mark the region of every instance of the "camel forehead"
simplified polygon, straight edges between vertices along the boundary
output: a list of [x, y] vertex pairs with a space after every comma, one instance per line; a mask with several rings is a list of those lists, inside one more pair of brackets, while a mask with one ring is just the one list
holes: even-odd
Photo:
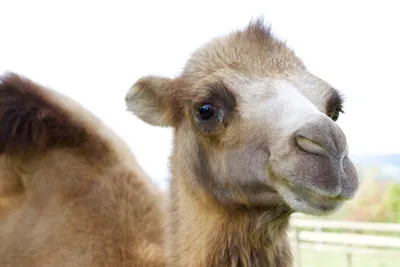
[[295, 55], [293, 51], [282, 42], [272, 35], [270, 28], [266, 27], [261, 20], [249, 24], [244, 30], [234, 32], [226, 36], [219, 37], [206, 44], [195, 52], [189, 60], [186, 65], [182, 75], [187, 81], [192, 84], [214, 73], [226, 69], [231, 70], [245, 75], [276, 78], [290, 76], [298, 72], [303, 72], [305, 68], [301, 60]]
[[[308, 71], [301, 60], [284, 42], [273, 36], [269, 27], [265, 26], [261, 19], [251, 23], [243, 30], [236, 31], [224, 36], [216, 38], [198, 49], [187, 62], [182, 75], [186, 88], [193, 88], [192, 93], [199, 94], [206, 88], [212, 89], [224, 87], [233, 93], [238, 102], [244, 101], [254, 103], [258, 101], [257, 97], [263, 98], [282, 90], [286, 86], [276, 86], [279, 82], [295, 88], [314, 105], [321, 111], [331, 110], [337, 105], [341, 105], [342, 100], [339, 92], [326, 82]], [[217, 86], [220, 82], [224, 86]]]

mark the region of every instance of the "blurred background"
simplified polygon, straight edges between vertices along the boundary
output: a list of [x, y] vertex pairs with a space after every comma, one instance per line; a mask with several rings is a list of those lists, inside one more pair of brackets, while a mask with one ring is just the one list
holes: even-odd
[[124, 97], [127, 90], [142, 75], [155, 74], [174, 77], [179, 74], [191, 53], [210, 39], [245, 27], [252, 18], [264, 16], [266, 23], [271, 24], [275, 35], [286, 41], [312, 72], [343, 92], [346, 97], [344, 111], [338, 122], [347, 135], [351, 155], [360, 173], [361, 187], [356, 199], [331, 216], [318, 218], [297, 214], [292, 223], [297, 266], [305, 267], [324, 266], [400, 267], [400, 133], [398, 113], [400, 95], [398, 73], [400, 58], [400, 43], [399, 34], [400, 18], [396, 1], [177, 1], [37, 1], [0, 0], [0, 72], [14, 71], [72, 97], [100, 117], [129, 144], [140, 163], [156, 184], [166, 191], [170, 177], [168, 159], [171, 152], [172, 134], [171, 129], [153, 127], [143, 123], [125, 110]]

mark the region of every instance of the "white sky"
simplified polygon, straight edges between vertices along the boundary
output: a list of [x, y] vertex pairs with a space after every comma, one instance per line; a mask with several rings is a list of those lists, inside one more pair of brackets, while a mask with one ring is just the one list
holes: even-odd
[[398, 110], [400, 102], [399, 83], [400, 42], [399, 35], [400, 18], [396, 1], [249, 1], [147, 1], [34, 1], [0, 0], [0, 72], [7, 70], [17, 72], [74, 98], [100, 117], [128, 142], [139, 161], [152, 178], [161, 183], [168, 174], [167, 160], [171, 147], [171, 130], [152, 127], [143, 123], [125, 111], [124, 96], [129, 87], [142, 75], [155, 74], [170, 76], [178, 75], [191, 52], [213, 37], [247, 25], [250, 19], [259, 15], [264, 15], [266, 22], [270, 22], [275, 33], [286, 41], [304, 61], [310, 70], [344, 92], [347, 97], [345, 108], [346, 114], [341, 116], [338, 122], [347, 135], [351, 154], [376, 153], [400, 153], [400, 136]]

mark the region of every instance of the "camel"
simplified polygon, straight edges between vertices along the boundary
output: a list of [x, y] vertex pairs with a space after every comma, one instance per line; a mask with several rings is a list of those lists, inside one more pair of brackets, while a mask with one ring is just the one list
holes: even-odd
[[334, 212], [342, 205], [353, 198], [358, 188], [358, 177], [354, 166], [348, 156], [348, 146], [345, 135], [336, 122], [343, 108], [343, 95], [325, 81], [309, 72], [300, 58], [282, 41], [272, 34], [270, 25], [265, 25], [262, 17], [250, 22], [244, 29], [236, 30], [224, 36], [218, 36], [202, 46], [192, 54], [181, 73], [174, 78], [152, 75], [140, 77], [127, 92], [125, 98], [127, 110], [148, 124], [161, 127], [172, 127], [174, 131], [173, 151], [170, 159], [172, 176], [170, 186], [169, 207], [166, 232], [166, 250], [167, 266], [182, 267], [252, 266], [287, 267], [292, 265], [292, 254], [287, 235], [291, 214], [298, 212], [319, 216]]
[[80, 266], [91, 267], [111, 266], [120, 267], [158, 267], [165, 266], [164, 253], [164, 215], [162, 195], [136, 161], [134, 156], [126, 144], [96, 116], [71, 99], [12, 72], [0, 76], [0, 225], [0, 266], [5, 267], [61, 266], [70, 267]]

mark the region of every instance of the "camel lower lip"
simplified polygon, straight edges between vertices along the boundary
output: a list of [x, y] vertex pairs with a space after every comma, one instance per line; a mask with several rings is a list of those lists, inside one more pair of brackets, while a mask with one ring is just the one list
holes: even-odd
[[286, 181], [286, 186], [293, 194], [297, 196], [297, 198], [304, 199], [306, 199], [312, 203], [317, 203], [324, 204], [326, 203], [327, 205], [332, 204], [336, 204], [344, 201], [345, 200], [339, 197], [334, 197], [322, 195], [314, 191], [303, 186], [293, 184], [293, 183]]
[[279, 191], [283, 196], [288, 205], [292, 207], [295, 211], [304, 213], [308, 214], [317, 215], [329, 214], [335, 210], [345, 202], [341, 200], [335, 200], [321, 196], [317, 195], [313, 192], [311, 193], [299, 192], [287, 186], [282, 186]]
[[287, 204], [297, 211], [309, 214], [326, 214], [332, 212], [340, 206], [345, 202], [343, 199], [335, 197], [325, 196], [305, 187], [296, 185], [280, 176], [281, 180], [277, 183], [279, 188], [278, 190], [284, 199], [286, 199]]
[[343, 202], [341, 201], [349, 200], [343, 197], [335, 196], [324, 195], [317, 192], [316, 191], [299, 184], [295, 184], [289, 180], [285, 177], [284, 177], [280, 175], [277, 176], [280, 181], [278, 183], [286, 187], [293, 193], [296, 195], [314, 199], [317, 201], [324, 201], [334, 203]]

